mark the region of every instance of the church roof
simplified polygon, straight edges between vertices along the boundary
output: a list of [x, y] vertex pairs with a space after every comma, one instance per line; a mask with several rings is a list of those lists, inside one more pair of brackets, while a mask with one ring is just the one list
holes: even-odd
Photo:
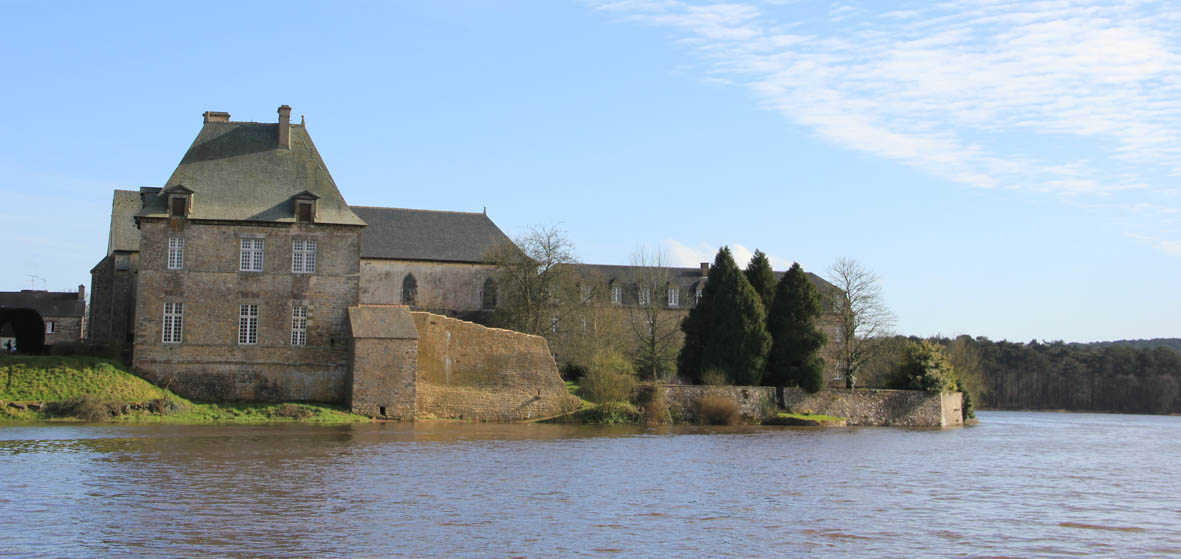
[[18, 292], [0, 292], [0, 308], [30, 308], [38, 312], [43, 317], [82, 317], [85, 313], [86, 305], [85, 300], [79, 298], [78, 292], [55, 292], [32, 290], [22, 290]]
[[188, 219], [284, 222], [295, 222], [294, 196], [306, 192], [318, 197], [316, 223], [364, 225], [363, 221], [349, 209], [304, 126], [290, 123], [290, 148], [279, 147], [279, 123], [270, 123], [210, 121], [205, 124], [162, 190], [145, 193], [143, 207], [138, 215], [145, 217], [167, 217], [168, 190], [182, 186], [193, 193]]
[[498, 246], [511, 241], [484, 213], [475, 213], [355, 206], [351, 209], [369, 225], [362, 231], [361, 258], [478, 263], [487, 262], [489, 253]]

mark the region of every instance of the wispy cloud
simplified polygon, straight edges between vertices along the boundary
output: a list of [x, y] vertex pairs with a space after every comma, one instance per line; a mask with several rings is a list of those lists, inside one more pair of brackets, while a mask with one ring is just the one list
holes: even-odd
[[1133, 0], [1102, 2], [1087, 0], [1028, 1], [1002, 0], [954, 0], [905, 11], [870, 11], [854, 3], [836, 2], [819, 11], [756, 2], [696, 3], [673, 1], [591, 1], [591, 6], [629, 21], [670, 28], [710, 65], [704, 79], [727, 80], [753, 90], [764, 105], [834, 144], [902, 162], [938, 177], [970, 186], [1056, 192], [1069, 196], [1122, 197], [1119, 203], [1131, 203], [1129, 191], [1158, 197], [1181, 172], [1181, 12], [1167, 3]]

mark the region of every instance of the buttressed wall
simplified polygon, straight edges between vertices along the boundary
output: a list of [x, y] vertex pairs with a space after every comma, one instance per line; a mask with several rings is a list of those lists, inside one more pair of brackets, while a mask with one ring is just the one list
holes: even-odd
[[477, 324], [423, 312], [413, 312], [412, 316], [419, 335], [416, 398], [417, 418], [456, 418], [493, 421], [518, 421], [554, 416], [576, 410], [581, 403], [567, 391], [544, 338], [501, 329], [488, 328]]

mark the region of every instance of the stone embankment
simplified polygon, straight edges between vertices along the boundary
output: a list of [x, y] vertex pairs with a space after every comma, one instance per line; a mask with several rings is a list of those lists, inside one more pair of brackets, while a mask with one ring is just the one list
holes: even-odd
[[903, 390], [854, 389], [830, 389], [811, 394], [798, 388], [786, 388], [784, 392], [784, 408], [795, 413], [818, 414], [845, 418], [849, 426], [879, 426], [934, 427], [962, 426], [962, 394], [957, 392], [951, 393], [939, 393]]

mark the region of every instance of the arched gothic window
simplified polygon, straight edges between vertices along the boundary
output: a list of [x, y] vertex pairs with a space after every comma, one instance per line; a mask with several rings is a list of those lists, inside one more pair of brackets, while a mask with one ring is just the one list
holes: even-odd
[[482, 296], [482, 308], [487, 310], [496, 308], [497, 298], [496, 284], [492, 278], [487, 278], [483, 285]]
[[417, 288], [417, 282], [413, 274], [407, 274], [402, 285], [402, 303], [409, 306], [416, 306]]

